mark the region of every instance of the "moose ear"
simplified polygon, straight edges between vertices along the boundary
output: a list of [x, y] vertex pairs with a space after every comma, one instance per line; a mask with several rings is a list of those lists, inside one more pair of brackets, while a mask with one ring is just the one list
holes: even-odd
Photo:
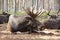
[[6, 12], [1, 13], [4, 15], [5, 15], [9, 14]]

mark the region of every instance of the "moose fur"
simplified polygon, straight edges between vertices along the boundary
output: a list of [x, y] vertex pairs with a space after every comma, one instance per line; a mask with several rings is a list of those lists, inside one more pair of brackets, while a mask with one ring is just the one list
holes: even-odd
[[46, 14], [49, 16], [50, 16], [49, 19], [44, 22], [43, 23], [43, 28], [52, 29], [60, 29], [60, 16], [58, 14], [60, 10], [58, 12], [53, 15], [49, 15], [50, 11]]
[[9, 18], [10, 14], [3, 12], [4, 13], [0, 14], [0, 24], [7, 23], [8, 23]]
[[39, 28], [41, 24], [36, 18], [37, 18], [39, 14], [42, 14], [40, 11], [37, 15], [37, 11], [34, 15], [33, 9], [34, 10], [33, 8], [31, 12], [30, 9], [26, 8], [28, 9], [24, 9], [28, 15], [26, 16], [22, 16], [10, 15], [8, 24], [7, 25], [7, 30], [11, 32], [12, 33], [19, 31], [22, 32], [27, 32], [28, 30], [28, 33], [37, 32], [34, 30], [38, 30], [38, 28]]

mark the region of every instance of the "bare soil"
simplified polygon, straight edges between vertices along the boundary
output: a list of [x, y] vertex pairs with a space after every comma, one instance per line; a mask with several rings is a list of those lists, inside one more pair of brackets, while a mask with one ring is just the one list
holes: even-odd
[[0, 24], [0, 40], [60, 40], [60, 30], [54, 29], [47, 29], [43, 31], [40, 31], [40, 33], [31, 33], [33, 34], [22, 33], [12, 34], [7, 32], [7, 33], [2, 32], [6, 30], [6, 24]]

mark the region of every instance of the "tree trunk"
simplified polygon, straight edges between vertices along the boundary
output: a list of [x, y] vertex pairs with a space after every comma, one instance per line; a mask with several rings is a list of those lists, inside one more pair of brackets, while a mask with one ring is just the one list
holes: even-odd
[[8, 0], [6, 0], [6, 12], [8, 12]]
[[2, 12], [4, 12], [4, 0], [1, 0], [1, 4]]

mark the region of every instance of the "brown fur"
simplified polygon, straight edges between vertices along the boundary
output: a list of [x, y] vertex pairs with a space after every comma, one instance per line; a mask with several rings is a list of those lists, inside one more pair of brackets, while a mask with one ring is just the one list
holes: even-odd
[[8, 21], [7, 27], [7, 31], [11, 31], [11, 26], [9, 22]]
[[9, 18], [10, 14], [3, 12], [4, 13], [0, 14], [0, 24], [7, 23], [8, 23]]
[[13, 33], [18, 31], [23, 32], [27, 32], [28, 30], [29, 33], [36, 32], [35, 30], [39, 30], [38, 29], [41, 24], [36, 18], [37, 18], [37, 17], [40, 13], [41, 12], [36, 13], [32, 12], [31, 11], [27, 9], [28, 10], [26, 10], [28, 15], [26, 16], [22, 16], [10, 15], [8, 24], [7, 25], [7, 30]]

